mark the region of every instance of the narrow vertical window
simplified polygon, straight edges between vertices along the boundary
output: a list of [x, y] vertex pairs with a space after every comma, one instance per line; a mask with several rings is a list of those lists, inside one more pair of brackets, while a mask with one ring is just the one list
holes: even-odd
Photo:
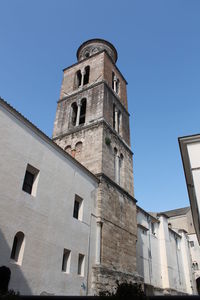
[[76, 86], [77, 88], [81, 86], [82, 79], [82, 75], [80, 70], [79, 69], [76, 73]]
[[121, 123], [121, 113], [122, 112], [118, 111], [118, 116], [117, 114], [118, 120], [117, 124], [118, 122], [118, 125], [117, 132], [120, 133]]
[[26, 170], [24, 179], [23, 183], [22, 190], [31, 195], [36, 196], [36, 191], [37, 187], [38, 179], [39, 170], [32, 166], [28, 164]]
[[76, 102], [74, 102], [73, 104], [72, 102], [71, 109], [71, 124], [74, 126], [76, 126], [77, 113], [78, 107]]
[[119, 89], [120, 83], [118, 78], [116, 81], [116, 93], [119, 94]]
[[84, 276], [84, 262], [85, 258], [84, 260], [85, 256], [83, 254], [79, 254], [78, 261], [78, 275], [83, 276]]
[[123, 154], [120, 154], [119, 163], [119, 184], [123, 185], [122, 184], [123, 174], [123, 161], [124, 157], [123, 159]]
[[75, 218], [79, 220], [82, 220], [83, 208], [83, 199], [77, 195], [75, 195], [74, 205], [73, 216]]
[[114, 174], [115, 182], [118, 183], [119, 183], [119, 165], [118, 152], [116, 148], [114, 148]]
[[84, 85], [89, 83], [90, 67], [88, 65], [87, 67], [85, 67], [84, 81], [83, 84]]
[[21, 232], [17, 232], [14, 238], [12, 247], [11, 254], [10, 258], [16, 262], [16, 263], [21, 264], [22, 262], [24, 250], [25, 244], [25, 238], [24, 233], [20, 231]]
[[112, 88], [114, 91], [114, 84], [115, 76], [114, 72], [112, 72]]
[[113, 106], [113, 127], [115, 130], [115, 122], [116, 124], [115, 117], [115, 112], [116, 108], [114, 103]]
[[79, 124], [80, 126], [80, 124], [84, 124], [85, 123], [86, 111], [86, 100], [84, 97], [81, 101], [80, 117]]
[[67, 249], [64, 249], [63, 253], [62, 266], [62, 272], [69, 273], [70, 273], [70, 265], [71, 255], [71, 251]]

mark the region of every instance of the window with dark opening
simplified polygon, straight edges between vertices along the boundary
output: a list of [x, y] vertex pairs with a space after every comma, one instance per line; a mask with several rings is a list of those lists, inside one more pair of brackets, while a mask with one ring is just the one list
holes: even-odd
[[74, 102], [73, 104], [72, 102], [71, 109], [71, 122], [74, 127], [76, 124], [77, 113], [78, 107], [76, 102]]
[[84, 83], [84, 85], [89, 83], [90, 68], [89, 66], [88, 66], [86, 67], [85, 68], [84, 82], [83, 85]]
[[76, 74], [76, 86], [79, 87], [81, 86], [82, 79], [82, 75], [80, 70], [78, 70]]
[[36, 196], [36, 191], [38, 179], [39, 170], [28, 164], [26, 170], [24, 179], [23, 183], [22, 190], [34, 196]]
[[115, 76], [114, 72], [112, 72], [112, 88], [114, 91], [114, 84]]
[[119, 94], [119, 79], [117, 79], [116, 82], [116, 93]]
[[85, 98], [81, 100], [81, 105], [80, 116], [79, 125], [82, 124], [86, 123], [85, 122], [86, 112], [86, 99]]
[[63, 253], [62, 268], [62, 272], [64, 272], [69, 273], [70, 271], [70, 265], [71, 251], [67, 249], [64, 249]]
[[75, 195], [74, 205], [73, 216], [75, 218], [79, 220], [82, 220], [82, 210], [83, 212], [82, 205], [83, 199], [77, 195]]
[[78, 275], [84, 276], [84, 255], [83, 254], [79, 254], [78, 261]]
[[115, 118], [115, 112], [116, 108], [114, 103], [113, 106], [113, 127], [115, 130], [115, 121], [116, 123]]
[[14, 238], [13, 242], [12, 251], [11, 249], [11, 254], [10, 258], [20, 264], [22, 262], [24, 246], [24, 233], [20, 231], [21, 232], [17, 232]]

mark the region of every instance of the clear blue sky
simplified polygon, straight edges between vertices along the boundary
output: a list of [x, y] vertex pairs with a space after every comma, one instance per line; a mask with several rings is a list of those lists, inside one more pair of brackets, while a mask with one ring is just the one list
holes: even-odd
[[76, 62], [76, 51], [80, 44], [90, 38], [103, 38], [114, 44], [118, 52], [118, 60], [117, 64], [128, 82], [128, 94], [131, 130], [131, 141], [134, 154], [134, 174], [135, 196], [140, 206], [149, 211], [161, 211], [189, 205], [181, 158], [177, 138], [180, 136], [200, 133], [200, 0], [127, 0], [115, 1], [103, 0], [99, 1], [91, 0], [0, 0], [0, 96], [7, 101], [49, 136], [51, 136], [62, 77], [62, 69]]

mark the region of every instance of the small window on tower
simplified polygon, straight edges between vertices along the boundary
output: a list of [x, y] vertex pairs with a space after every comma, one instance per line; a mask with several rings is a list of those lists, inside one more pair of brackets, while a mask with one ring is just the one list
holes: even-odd
[[112, 88], [114, 91], [114, 86], [115, 74], [116, 73], [112, 72]]
[[86, 67], [85, 68], [84, 81], [83, 85], [84, 83], [84, 85], [89, 83], [90, 68], [89, 66], [88, 66]]
[[86, 111], [86, 99], [85, 98], [81, 100], [81, 105], [80, 116], [79, 125], [84, 124], [85, 123]]
[[23, 183], [22, 190], [34, 196], [36, 196], [36, 192], [38, 181], [39, 170], [28, 164], [26, 170], [24, 179]]
[[79, 220], [82, 220], [83, 210], [83, 199], [77, 195], [75, 195], [74, 205], [73, 216], [75, 218]]
[[73, 104], [72, 102], [71, 109], [71, 122], [74, 127], [76, 124], [77, 113], [78, 107], [76, 102], [74, 102]]
[[77, 88], [81, 86], [82, 76], [81, 72], [79, 69], [76, 73], [76, 77], [75, 78], [76, 84], [75, 84]]

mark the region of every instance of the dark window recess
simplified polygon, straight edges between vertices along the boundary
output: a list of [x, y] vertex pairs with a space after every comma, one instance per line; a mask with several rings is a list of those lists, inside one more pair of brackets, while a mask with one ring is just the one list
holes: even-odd
[[81, 105], [80, 118], [79, 125], [82, 124], [86, 123], [85, 122], [86, 110], [86, 99], [84, 99], [81, 101]]
[[76, 199], [74, 203], [74, 208], [73, 217], [77, 219], [78, 219], [79, 212], [79, 208], [80, 204]]
[[82, 75], [80, 70], [78, 71], [77, 72], [77, 87], [81, 86]]
[[113, 127], [115, 130], [115, 104], [113, 104]]
[[115, 76], [114, 72], [112, 72], [112, 88], [114, 91], [114, 80]]
[[22, 189], [26, 192], [30, 194], [31, 194], [34, 180], [34, 174], [33, 174], [28, 171], [26, 171], [23, 185]]
[[85, 69], [84, 81], [83, 85], [84, 83], [84, 85], [89, 83], [89, 80], [90, 68], [88, 65]]
[[71, 104], [73, 105], [71, 106], [72, 108], [72, 125], [75, 126], [76, 124], [77, 110], [78, 108], [76, 103], [75, 102]]
[[16, 235], [14, 238], [13, 245], [11, 253], [11, 259], [16, 259], [16, 252], [18, 241], [18, 239]]

